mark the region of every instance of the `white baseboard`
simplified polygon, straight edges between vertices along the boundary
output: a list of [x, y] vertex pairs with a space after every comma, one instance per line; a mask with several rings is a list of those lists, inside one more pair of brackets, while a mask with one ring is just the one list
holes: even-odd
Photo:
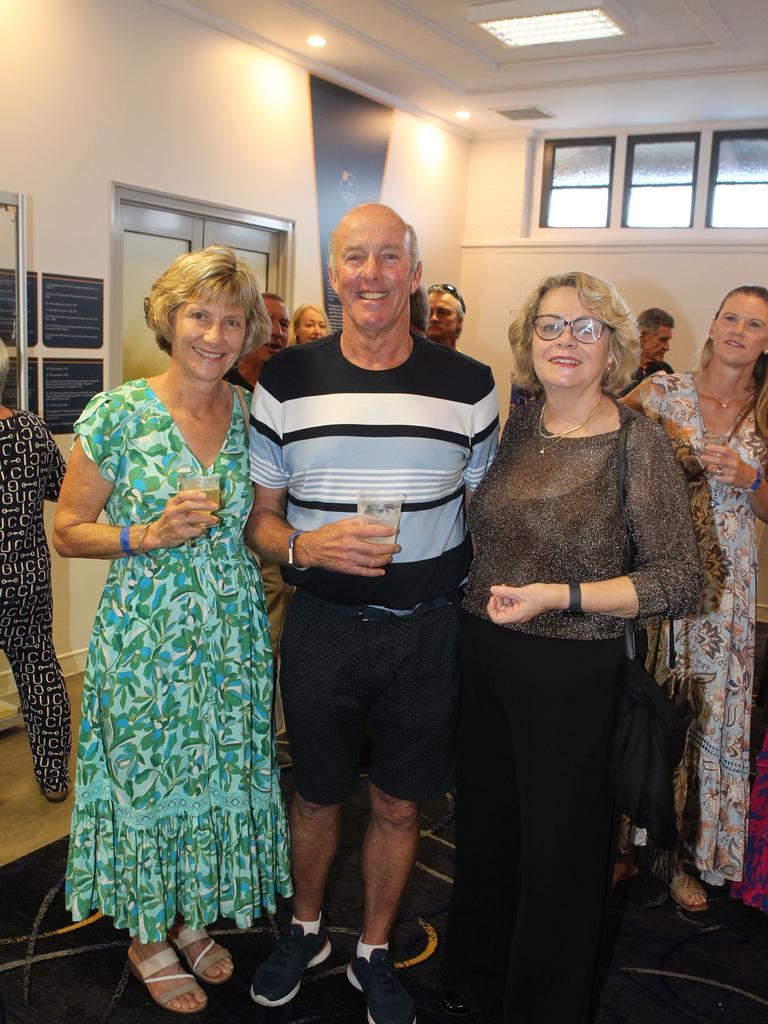
[[[84, 671], [87, 654], [87, 647], [80, 650], [58, 654], [60, 664], [65, 677]], [[15, 692], [15, 684], [11, 670], [0, 671], [0, 698]]]

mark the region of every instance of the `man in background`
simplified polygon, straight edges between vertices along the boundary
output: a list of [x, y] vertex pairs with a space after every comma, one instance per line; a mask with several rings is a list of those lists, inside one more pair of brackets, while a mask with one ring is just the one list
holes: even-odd
[[638, 325], [640, 329], [640, 340], [641, 350], [640, 367], [643, 371], [643, 377], [662, 370], [667, 373], [674, 372], [672, 367], [663, 360], [669, 349], [675, 322], [671, 314], [660, 308], [653, 307], [641, 312], [638, 317]]
[[457, 288], [451, 284], [433, 284], [428, 290], [430, 312], [427, 333], [428, 339], [451, 349], [456, 349], [458, 339], [461, 334], [466, 307], [463, 299]]
[[675, 322], [671, 314], [661, 308], [651, 307], [638, 314], [637, 320], [640, 331], [640, 343], [641, 349], [639, 366], [633, 375], [631, 382], [623, 394], [629, 393], [646, 377], [658, 372], [673, 373], [673, 368], [663, 359], [669, 349]]
[[271, 335], [264, 344], [251, 350], [225, 375], [225, 379], [231, 383], [253, 390], [265, 363], [287, 345], [290, 322], [289, 311], [283, 298], [275, 293], [263, 293], [264, 306], [271, 322]]

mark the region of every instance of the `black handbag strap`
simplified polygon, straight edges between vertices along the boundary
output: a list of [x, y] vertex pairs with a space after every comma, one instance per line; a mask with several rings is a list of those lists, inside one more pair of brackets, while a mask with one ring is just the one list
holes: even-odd
[[[624, 525], [623, 570], [626, 575], [635, 566], [636, 550], [627, 519], [626, 503], [627, 439], [632, 419], [626, 419], [620, 426], [617, 455], [617, 473], [620, 503]], [[636, 637], [637, 619], [624, 619], [625, 654], [631, 661], [637, 657], [636, 645]], [[670, 669], [674, 668], [676, 659], [673, 619], [669, 618], [669, 663]]]

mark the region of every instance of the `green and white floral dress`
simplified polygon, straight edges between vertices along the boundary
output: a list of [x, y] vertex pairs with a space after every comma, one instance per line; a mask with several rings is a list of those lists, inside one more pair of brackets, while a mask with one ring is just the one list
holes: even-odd
[[[235, 395], [228, 435], [210, 471], [219, 477], [221, 488], [220, 524], [192, 544], [113, 560], [96, 617], [85, 677], [66, 888], [67, 905], [79, 921], [97, 908], [143, 942], [163, 940], [178, 911], [194, 929], [224, 916], [247, 928], [264, 908], [274, 911], [276, 894], [290, 895], [288, 831], [280, 791], [272, 722], [272, 659], [259, 569], [243, 543], [243, 528], [252, 500], [248, 461], [247, 421]], [[179, 468], [203, 471], [166, 408], [144, 380], [135, 380], [93, 398], [74, 427], [85, 452], [114, 487], [105, 509], [110, 524], [121, 525], [156, 520], [174, 492]]]

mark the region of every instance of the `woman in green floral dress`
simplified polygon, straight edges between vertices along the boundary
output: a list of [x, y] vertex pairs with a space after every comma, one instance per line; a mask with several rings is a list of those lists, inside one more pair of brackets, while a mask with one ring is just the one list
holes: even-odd
[[[147, 323], [170, 358], [168, 371], [154, 378], [132, 381], [92, 399], [75, 426], [77, 438], [61, 495], [55, 530], [56, 549], [63, 555], [113, 559], [96, 618], [85, 678], [66, 894], [75, 921], [98, 909], [132, 934], [129, 962], [157, 1002], [176, 1012], [195, 1012], [204, 1008], [207, 997], [191, 975], [183, 972], [169, 941], [182, 953], [194, 975], [213, 985], [227, 980], [233, 971], [229, 954], [209, 939], [203, 928], [224, 916], [247, 928], [264, 908], [274, 911], [277, 894], [290, 894], [288, 839], [271, 723], [272, 664], [260, 574], [243, 541], [243, 526], [253, 500], [249, 478], [247, 404], [241, 392], [221, 379], [242, 354], [268, 334], [268, 323], [253, 272], [226, 247], [215, 246], [180, 257], [155, 283], [146, 304]], [[215, 476], [220, 484], [220, 508], [201, 490], [182, 488], [184, 471]], [[97, 521], [103, 510], [110, 525]]]

